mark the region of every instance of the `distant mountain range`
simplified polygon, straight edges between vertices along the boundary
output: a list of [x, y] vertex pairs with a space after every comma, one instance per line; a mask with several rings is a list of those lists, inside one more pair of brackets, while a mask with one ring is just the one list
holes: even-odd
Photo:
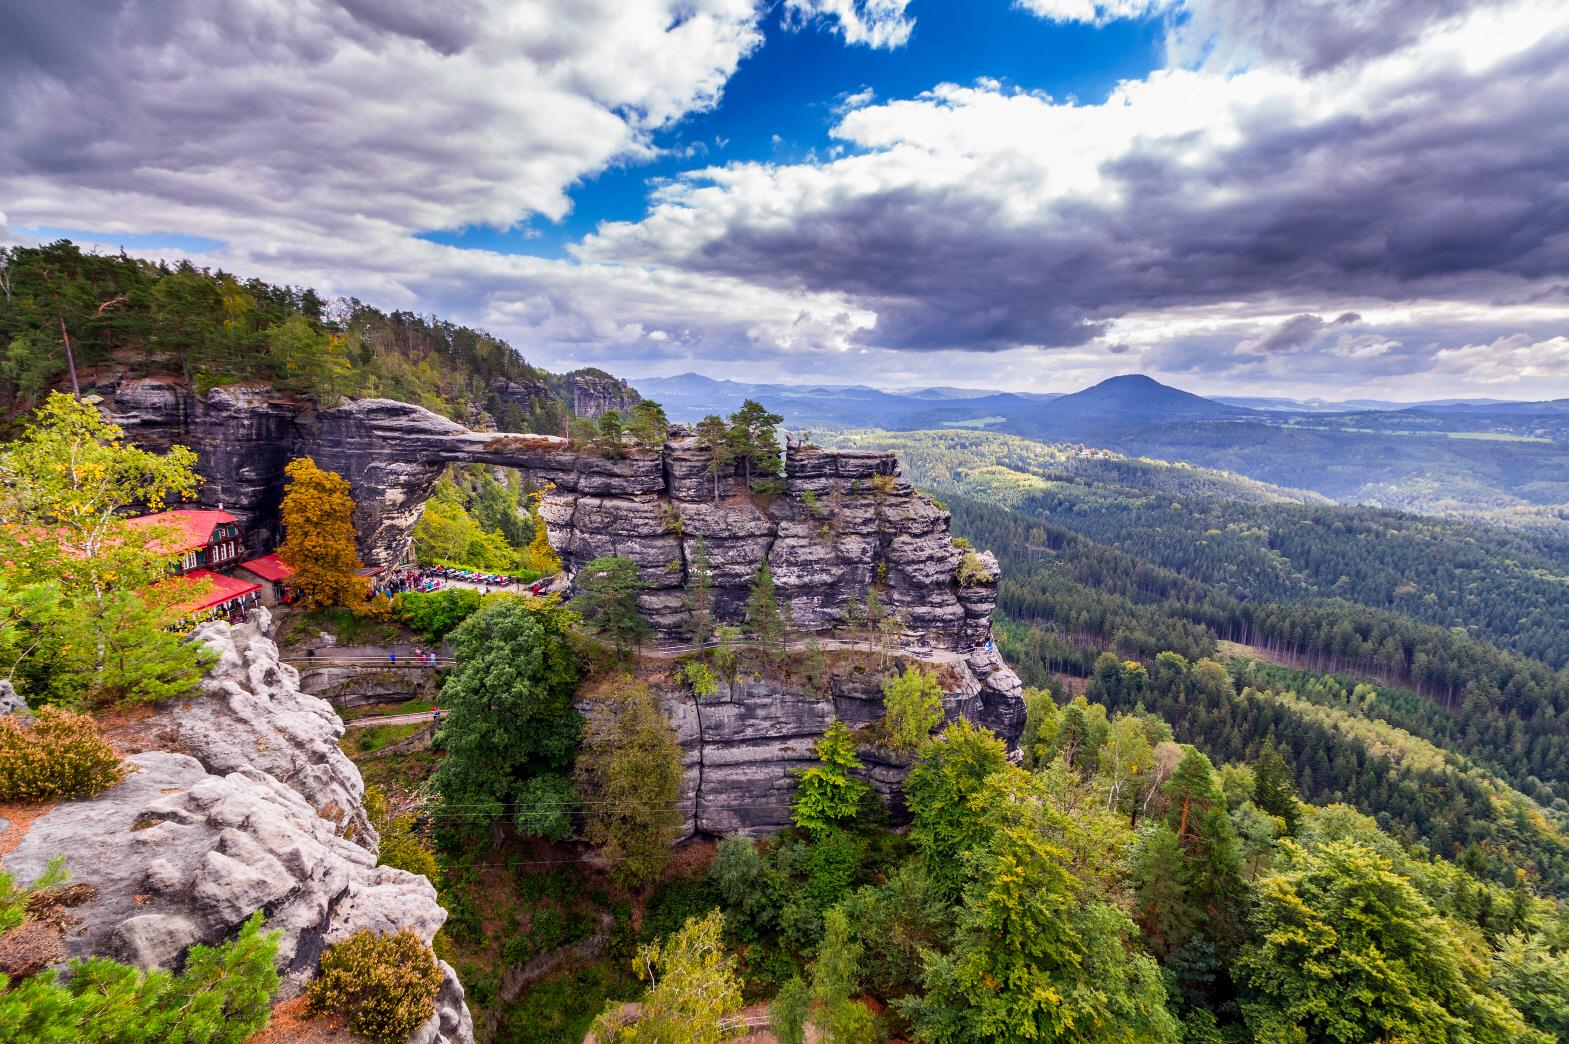
[[1569, 400], [1518, 402], [1487, 399], [1447, 399], [1413, 403], [1362, 400], [1202, 397], [1139, 375], [1119, 375], [1073, 394], [1053, 395], [945, 388], [890, 391], [861, 386], [751, 384], [686, 375], [632, 381], [640, 393], [663, 404], [673, 420], [693, 422], [710, 413], [729, 414], [750, 397], [775, 410], [793, 430], [877, 429], [909, 433], [956, 429], [1012, 435], [1050, 444], [1079, 444], [1131, 456], [1183, 462], [1226, 471], [1275, 486], [1312, 491], [1338, 501], [1485, 520], [1569, 538]]
[[889, 391], [862, 385], [795, 385], [737, 382], [688, 373], [676, 376], [637, 379], [631, 382], [642, 394], [663, 404], [672, 419], [691, 422], [709, 413], [730, 413], [750, 397], [784, 414], [787, 426], [862, 426], [903, 430], [946, 425], [1008, 429], [1009, 422], [1035, 420], [1054, 428], [1093, 420], [1098, 427], [1106, 421], [1106, 411], [1154, 410], [1143, 418], [1149, 421], [1240, 419], [1269, 419], [1270, 414], [1341, 414], [1419, 410], [1439, 412], [1549, 414], [1569, 411], [1569, 400], [1526, 402], [1488, 398], [1453, 398], [1406, 402], [1387, 400], [1225, 396], [1203, 397], [1174, 388], [1141, 374], [1121, 375], [1075, 393], [1022, 393], [945, 386]]

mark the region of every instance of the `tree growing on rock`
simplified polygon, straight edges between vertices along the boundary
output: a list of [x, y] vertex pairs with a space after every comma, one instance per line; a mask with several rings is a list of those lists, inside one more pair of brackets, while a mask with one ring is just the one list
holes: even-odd
[[688, 560], [685, 604], [689, 617], [689, 625], [694, 650], [702, 650], [714, 634], [714, 623], [713, 608], [714, 596], [711, 563], [703, 538], [698, 536]]
[[705, 469], [710, 475], [713, 485], [713, 500], [717, 505], [720, 495], [720, 480], [723, 475], [734, 472], [735, 452], [730, 436], [730, 430], [724, 419], [716, 415], [708, 415], [694, 427], [698, 445], [709, 453], [709, 460]]
[[913, 753], [929, 740], [931, 732], [943, 719], [942, 690], [935, 673], [911, 664], [902, 674], [886, 679], [882, 686], [884, 705], [884, 732], [889, 749], [902, 753]]
[[574, 774], [581, 802], [587, 809], [583, 836], [606, 857], [619, 884], [637, 887], [651, 883], [667, 865], [682, 822], [679, 802], [682, 777], [681, 750], [674, 730], [664, 715], [657, 698], [647, 685], [624, 675], [606, 680], [585, 695], [583, 739]]
[[845, 724], [836, 718], [831, 721], [824, 734], [814, 746], [819, 763], [800, 771], [798, 784], [792, 802], [792, 818], [797, 826], [816, 837], [821, 837], [855, 818], [869, 789], [868, 784], [853, 774], [865, 767], [856, 755], [853, 734]]
[[640, 445], [652, 449], [661, 449], [668, 439], [669, 422], [666, 413], [660, 404], [651, 400], [643, 399], [634, 404], [631, 410], [627, 430]]
[[648, 635], [650, 628], [638, 611], [637, 596], [644, 586], [634, 562], [623, 556], [604, 556], [592, 560], [582, 567], [577, 577], [578, 596], [572, 600], [572, 606], [591, 630], [609, 639], [623, 658]]
[[788, 632], [783, 613], [779, 603], [769, 564], [765, 558], [753, 580], [746, 604], [746, 618], [747, 624], [758, 644], [758, 648], [765, 668], [784, 652]]
[[296, 571], [289, 581], [304, 609], [344, 606], [362, 612], [369, 592], [369, 579], [357, 574], [365, 567], [359, 556], [352, 516], [355, 506], [348, 482], [338, 474], [320, 468], [309, 456], [292, 460], [284, 469], [290, 483], [282, 502], [281, 510], [286, 539], [278, 549], [278, 556]]
[[771, 412], [755, 401], [748, 399], [729, 419], [729, 441], [734, 457], [741, 462], [748, 489], [752, 487], [754, 475], [776, 476], [783, 470], [782, 451], [776, 432], [777, 426], [783, 422], [783, 416]]

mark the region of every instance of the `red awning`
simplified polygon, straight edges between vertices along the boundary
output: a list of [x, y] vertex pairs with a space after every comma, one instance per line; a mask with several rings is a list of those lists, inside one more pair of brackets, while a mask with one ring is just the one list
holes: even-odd
[[294, 568], [286, 564], [274, 553], [247, 561], [240, 564], [236, 568], [245, 570], [268, 581], [279, 582], [285, 580], [294, 574]]
[[216, 607], [261, 590], [261, 585], [215, 573], [206, 569], [194, 569], [189, 572], [162, 582], [162, 584], [186, 584], [196, 581], [207, 580], [212, 583], [207, 594], [175, 606], [176, 610], [183, 614], [193, 614], [209, 608]]

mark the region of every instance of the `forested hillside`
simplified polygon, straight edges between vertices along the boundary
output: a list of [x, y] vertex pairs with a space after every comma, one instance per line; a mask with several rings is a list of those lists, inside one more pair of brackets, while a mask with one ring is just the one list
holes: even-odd
[[[1436, 627], [1463, 629], [1467, 635], [1538, 659], [1555, 670], [1569, 662], [1569, 541], [1498, 528], [1369, 508], [1284, 502], [1289, 493], [1222, 472], [967, 432], [879, 433], [898, 448], [910, 480], [941, 495], [956, 494], [1019, 512], [1175, 572], [1241, 603], [1311, 605], [1330, 599], [1395, 614]], [[1333, 650], [1343, 656], [1363, 656], [1360, 646]], [[864, 433], [849, 437], [858, 445], [880, 436]]]
[[[310, 288], [281, 286], [181, 263], [174, 265], [126, 256], [85, 253], [67, 240], [36, 248], [20, 247], [0, 252], [4, 294], [0, 315], [0, 415], [11, 420], [38, 403], [50, 387], [90, 386], [97, 377], [114, 372], [178, 375], [199, 391], [243, 380], [263, 381], [283, 391], [326, 402], [342, 395], [387, 397], [418, 404], [469, 423], [481, 409], [502, 429], [563, 433], [570, 418], [570, 378], [529, 365], [511, 345], [485, 332], [405, 311], [385, 312], [356, 300], [327, 301]], [[500, 392], [509, 381], [522, 391], [508, 397]]]

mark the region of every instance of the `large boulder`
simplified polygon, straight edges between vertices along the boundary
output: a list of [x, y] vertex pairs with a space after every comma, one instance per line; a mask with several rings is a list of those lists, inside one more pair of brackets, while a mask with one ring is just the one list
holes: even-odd
[[202, 696], [172, 703], [165, 713], [173, 724], [178, 749], [196, 758], [210, 773], [227, 774], [251, 766], [297, 791], [321, 816], [337, 825], [339, 832], [373, 854], [379, 841], [363, 810], [364, 783], [356, 767], [337, 745], [345, 726], [328, 702], [301, 691], [298, 671], [281, 661], [277, 645], [265, 636], [271, 621], [266, 609], [258, 609], [249, 622], [236, 626], [220, 620], [201, 624], [191, 638], [204, 644], [218, 657], [204, 681]]
[[[297, 995], [312, 975], [323, 948], [363, 929], [385, 932], [410, 928], [428, 944], [447, 917], [429, 880], [398, 869], [376, 866], [373, 854], [346, 839], [295, 790], [252, 766], [214, 775], [189, 755], [154, 750], [131, 756], [123, 782], [91, 799], [60, 804], [35, 822], [2, 864], [22, 882], [37, 878], [54, 856], [65, 852], [72, 881], [93, 885], [95, 897], [75, 910], [81, 921], [63, 940], [67, 957], [106, 955], [143, 967], [177, 968], [190, 944], [225, 942], [256, 910], [263, 910], [268, 930], [279, 931], [278, 967], [283, 979], [279, 1000]], [[423, 1044], [472, 1042], [472, 1023], [454, 972], [443, 964], [445, 1003], [413, 1039]]]

